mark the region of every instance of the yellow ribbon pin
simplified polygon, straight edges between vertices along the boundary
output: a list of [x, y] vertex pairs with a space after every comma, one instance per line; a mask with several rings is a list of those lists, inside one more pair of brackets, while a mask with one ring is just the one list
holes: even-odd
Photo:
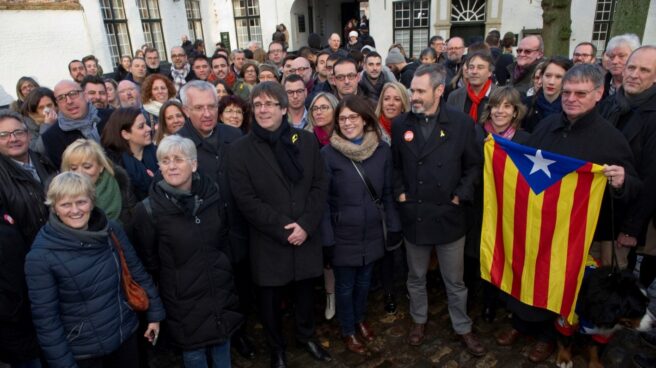
[[298, 134], [296, 133], [292, 135], [291, 139], [293, 144], [295, 144], [298, 139]]
[[442, 138], [446, 136], [445, 132], [442, 130], [440, 132], [440, 137]]

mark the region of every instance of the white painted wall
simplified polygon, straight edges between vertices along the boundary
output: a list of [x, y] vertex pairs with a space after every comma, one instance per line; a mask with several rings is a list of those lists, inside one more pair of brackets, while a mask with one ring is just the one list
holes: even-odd
[[644, 44], [656, 45], [656, 1], [650, 0], [650, 6], [648, 12], [647, 20], [643, 37], [642, 42]]
[[[160, 15], [162, 19], [162, 26], [164, 33], [164, 38], [166, 49], [166, 54], [168, 61], [171, 61], [171, 49], [176, 46], [180, 46], [182, 42], [181, 39], [182, 35], [188, 35], [188, 31], [185, 5], [184, 1], [179, 1], [175, 2], [169, 1], [159, 1], [160, 9]], [[164, 59], [164, 55], [160, 55], [160, 58]]]
[[[387, 50], [390, 45], [393, 44], [393, 7], [391, 1], [378, 1], [369, 1], [369, 14], [370, 12], [369, 22], [370, 34], [374, 39], [376, 43], [376, 49], [384, 61], [387, 55]], [[434, 17], [432, 13], [430, 18]], [[432, 23], [429, 23], [431, 27], [432, 29]], [[433, 8], [430, 12], [433, 13]]]
[[[542, 15], [541, 2], [537, 0], [533, 1], [519, 0], [504, 0], [502, 8], [501, 27], [499, 30], [502, 35], [507, 32], [511, 32], [519, 34], [520, 39], [522, 36], [522, 29], [533, 29], [542, 27]], [[586, 0], [589, 2], [592, 0]]]
[[[93, 53], [98, 59], [100, 65], [105, 72], [112, 72], [114, 66], [112, 61], [107, 38], [100, 8], [100, 2], [93, 0], [81, 0], [80, 3], [84, 10], [81, 14], [85, 23], [85, 27]], [[76, 57], [80, 59], [87, 54]]]
[[589, 0], [573, 0], [571, 6], [571, 13], [572, 22], [571, 26], [572, 30], [572, 34], [570, 38], [569, 54], [566, 56], [571, 57], [576, 45], [581, 42], [589, 42], [592, 40], [592, 36], [596, 6]]
[[90, 39], [82, 11], [74, 10], [59, 11], [53, 10], [27, 11], [2, 10], [0, 14], [0, 32], [3, 36], [4, 43], [0, 57], [0, 84], [4, 86], [5, 91], [15, 98], [15, 89], [16, 83], [21, 76], [33, 76], [41, 85], [52, 88], [59, 80], [70, 78], [67, 66], [70, 60], [90, 54], [95, 51], [90, 43]]

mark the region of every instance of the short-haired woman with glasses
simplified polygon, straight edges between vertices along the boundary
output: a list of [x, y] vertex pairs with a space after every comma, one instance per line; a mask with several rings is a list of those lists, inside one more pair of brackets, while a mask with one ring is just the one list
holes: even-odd
[[365, 320], [366, 304], [375, 261], [382, 258], [386, 247], [398, 244], [401, 240], [401, 223], [393, 200], [392, 169], [392, 155], [389, 145], [381, 141], [376, 116], [365, 99], [356, 95], [348, 95], [338, 104], [335, 111], [335, 119], [338, 123], [328, 145], [321, 149], [330, 181], [328, 193], [328, 206], [322, 222], [322, 233], [324, 249], [324, 262], [332, 266], [335, 276], [335, 288], [337, 312], [345, 345], [348, 350], [358, 354], [366, 354], [365, 343], [373, 342], [375, 335]]
[[308, 119], [309, 124], [307, 124], [305, 129], [314, 133], [321, 147], [325, 146], [330, 142], [330, 138], [333, 133], [335, 125], [335, 116], [334, 112], [338, 102], [333, 94], [325, 92], [319, 92], [312, 100], [308, 109], [309, 114]]

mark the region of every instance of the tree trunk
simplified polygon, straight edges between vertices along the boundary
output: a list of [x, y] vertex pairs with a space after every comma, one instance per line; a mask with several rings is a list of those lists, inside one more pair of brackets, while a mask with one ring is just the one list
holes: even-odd
[[568, 0], [542, 0], [541, 5], [543, 12], [543, 19], [542, 36], [544, 43], [544, 52], [545, 56], [563, 56], [568, 57], [569, 53], [569, 41], [571, 34], [571, 2]]
[[642, 42], [650, 3], [650, 1], [643, 0], [617, 0], [613, 22], [611, 28], [611, 37], [621, 34], [629, 33], [633, 33], [639, 36]]

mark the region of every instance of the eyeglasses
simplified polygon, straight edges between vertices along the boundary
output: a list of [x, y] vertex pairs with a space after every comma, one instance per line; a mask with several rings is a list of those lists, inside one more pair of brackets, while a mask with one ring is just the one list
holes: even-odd
[[521, 54], [525, 54], [527, 55], [532, 53], [538, 51], [538, 49], [529, 49], [519, 48], [516, 50], [518, 55]]
[[243, 113], [241, 109], [225, 109], [223, 112], [223, 113], [228, 114], [239, 114], [241, 115]]
[[265, 109], [270, 109], [274, 107], [275, 106], [280, 106], [280, 103], [278, 103], [267, 101], [269, 102], [261, 103], [259, 102], [253, 103], [253, 108], [257, 110], [261, 109], [263, 107], [267, 108]]
[[335, 78], [336, 80], [341, 82], [345, 80], [346, 79], [350, 80], [354, 80], [357, 78], [358, 74], [356, 73], [348, 73], [350, 74], [342, 75], [335, 75]]
[[591, 57], [592, 55], [592, 54], [576, 53], [574, 53], [573, 56], [576, 57]]
[[356, 113], [346, 116], [339, 116], [338, 120], [340, 124], [341, 123], [345, 123], [346, 121], [347, 120], [351, 122], [352, 123], [356, 122], [359, 117], [360, 119], [360, 115]]
[[296, 94], [301, 95], [305, 93], [306, 92], [305, 88], [301, 88], [303, 89], [293, 90], [287, 90], [286, 93], [290, 96], [292, 96]]
[[305, 70], [311, 69], [308, 67], [299, 67], [297, 68], [293, 68], [288, 70], [290, 74], [296, 74], [298, 72], [302, 72], [300, 73], [307, 71]]
[[195, 113], [202, 113], [206, 111], [211, 113], [212, 112], [216, 112], [218, 108], [218, 104], [211, 104], [209, 105], [204, 105], [206, 106], [201, 105], [195, 106], [190, 107], [190, 110]]
[[69, 92], [55, 97], [58, 102], [61, 102], [65, 101], [67, 97], [71, 99], [71, 100], [75, 99], [79, 96], [82, 91], [80, 90], [73, 90]]
[[8, 131], [4, 131], [0, 132], [0, 140], [8, 140], [11, 135], [12, 135], [17, 139], [21, 139], [27, 136], [28, 130], [26, 129], [17, 129], [15, 130], [10, 132]]
[[185, 54], [172, 54], [172, 56], [171, 54], [172, 58], [181, 58], [187, 55]]
[[327, 105], [316, 105], [311, 108], [312, 113], [313, 112], [320, 111], [324, 112], [330, 110], [331, 108], [331, 106]]
[[181, 165], [187, 161], [191, 161], [191, 159], [187, 158], [177, 157], [175, 157], [171, 159], [169, 158], [165, 158], [161, 160], [157, 161], [160, 166], [168, 166], [172, 164], [175, 164], [176, 166]]
[[592, 89], [587, 91], [580, 91], [562, 90], [562, 97], [567, 98], [571, 96], [573, 94], [576, 98], [581, 99], [585, 98], [587, 95], [596, 90], [596, 87]]

